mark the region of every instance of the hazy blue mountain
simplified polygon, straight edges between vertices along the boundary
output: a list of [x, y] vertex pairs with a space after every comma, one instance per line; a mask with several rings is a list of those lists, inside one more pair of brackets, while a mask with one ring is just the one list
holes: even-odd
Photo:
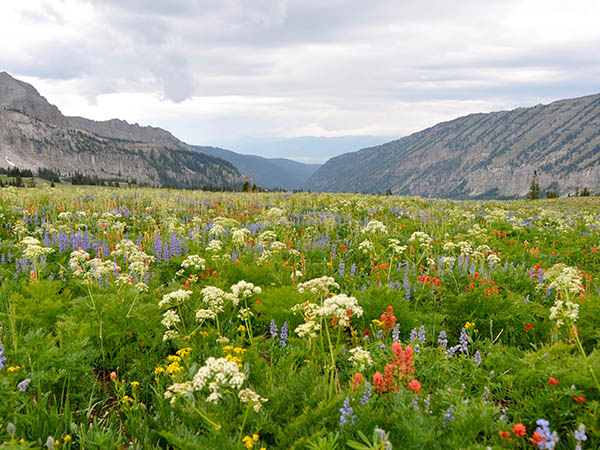
[[292, 160], [281, 158], [265, 158], [254, 155], [241, 154], [228, 150], [216, 147], [198, 146], [193, 146], [194, 148], [203, 153], [226, 160], [238, 168], [242, 174], [251, 177], [257, 186], [268, 188], [279, 188], [290, 190], [303, 189], [306, 181], [320, 166], [319, 164], [305, 164]]
[[213, 143], [217, 146], [227, 148], [234, 148], [238, 153], [258, 155], [267, 158], [286, 158], [310, 164], [322, 164], [331, 157], [358, 149], [382, 144], [398, 137], [396, 136], [356, 136], [322, 137], [305, 136], [292, 138], [253, 138], [226, 140]]
[[584, 186], [596, 193], [600, 188], [600, 94], [577, 98], [557, 101], [550, 104], [499, 112], [473, 114], [452, 120], [388, 143], [335, 157], [326, 162], [307, 182], [307, 187], [314, 191], [347, 192], [386, 192], [389, 188], [395, 194], [456, 198], [484, 198], [523, 197], [528, 191], [534, 170], [538, 172], [540, 189], [557, 189], [562, 196]]

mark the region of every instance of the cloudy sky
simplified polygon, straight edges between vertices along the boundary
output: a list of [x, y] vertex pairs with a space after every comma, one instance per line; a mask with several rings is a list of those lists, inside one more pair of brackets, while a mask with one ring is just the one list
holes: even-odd
[[[0, 69], [29, 82], [66, 114], [101, 120], [117, 117], [142, 124], [165, 127], [190, 144], [222, 145], [242, 152], [258, 142], [286, 142], [286, 138], [359, 136], [358, 145], [368, 140], [390, 140], [467, 113], [507, 109], [600, 92], [600, 1], [430, 0], [219, 0], [1, 0], [0, 5]], [[307, 150], [305, 154], [281, 144], [280, 155], [309, 160], [320, 158]], [[260, 144], [251, 148], [260, 154]], [[331, 155], [324, 150], [321, 159]]]

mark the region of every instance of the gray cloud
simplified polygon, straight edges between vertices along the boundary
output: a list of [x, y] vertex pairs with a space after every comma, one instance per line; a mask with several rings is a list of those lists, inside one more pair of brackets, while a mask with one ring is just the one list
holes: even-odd
[[[600, 71], [600, 35], [595, 18], [600, 14], [600, 5], [594, 0], [574, 0], [568, 4], [557, 0], [464, 0], [459, 2], [382, 0], [370, 3], [359, 0], [181, 0], [174, 2], [159, 0], [33, 0], [39, 7], [15, 9], [18, 24], [0, 27], [0, 40], [14, 42], [14, 47], [0, 54], [0, 68], [21, 75], [46, 79], [72, 80], [76, 93], [89, 100], [104, 94], [133, 93], [153, 94], [181, 105], [180, 114], [169, 109], [169, 117], [153, 116], [162, 123], [182, 123], [181, 132], [198, 140], [234, 129], [261, 136], [322, 129], [332, 133], [370, 134], [375, 129], [401, 134], [454, 114], [494, 108], [507, 108], [596, 92]], [[203, 109], [208, 100], [184, 106], [195, 98], [222, 98], [213, 112]], [[126, 105], [114, 114], [127, 114], [131, 105]], [[5, 7], [0, 5], [0, 25]]]

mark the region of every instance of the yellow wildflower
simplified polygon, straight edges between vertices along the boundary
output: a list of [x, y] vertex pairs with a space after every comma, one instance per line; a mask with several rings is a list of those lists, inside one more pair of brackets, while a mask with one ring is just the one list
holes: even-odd
[[19, 366], [11, 366], [7, 369], [10, 373], [18, 371], [21, 367]]
[[190, 353], [192, 349], [188, 347], [180, 349], [176, 353], [177, 355], [183, 358], [187, 357]]
[[161, 366], [156, 366], [154, 370], [155, 375], [156, 374], [160, 374], [165, 372], [165, 368]]
[[133, 381], [130, 383], [133, 388], [135, 388], [139, 386], [141, 384], [137, 381]]
[[464, 328], [468, 330], [469, 329], [475, 326], [475, 324], [476, 323], [472, 322], [467, 321], [464, 326]]
[[181, 357], [180, 357], [176, 355], [169, 355], [168, 358], [169, 361], [172, 362], [176, 362], [181, 361]]
[[178, 361], [175, 361], [170, 364], [167, 367], [166, 371], [170, 374], [181, 371], [183, 371], [183, 367], [181, 367]]
[[65, 443], [70, 441], [71, 439], [71, 438], [70, 434], [68, 434], [62, 439], [66, 442]]
[[252, 449], [254, 445], [254, 442], [250, 436], [246, 435], [242, 440], [247, 449]]
[[242, 332], [246, 331], [246, 327], [244, 325], [240, 325], [238, 328], [238, 331]]

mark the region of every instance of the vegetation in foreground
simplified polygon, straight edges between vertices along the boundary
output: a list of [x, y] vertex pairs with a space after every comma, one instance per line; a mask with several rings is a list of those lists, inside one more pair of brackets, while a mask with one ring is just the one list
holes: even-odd
[[598, 277], [599, 201], [593, 198], [521, 202], [454, 202], [383, 196], [180, 192], [159, 189], [58, 188], [0, 189], [0, 448], [206, 448], [241, 449], [596, 448], [600, 446], [598, 411], [600, 363], [598, 352], [600, 317]]

